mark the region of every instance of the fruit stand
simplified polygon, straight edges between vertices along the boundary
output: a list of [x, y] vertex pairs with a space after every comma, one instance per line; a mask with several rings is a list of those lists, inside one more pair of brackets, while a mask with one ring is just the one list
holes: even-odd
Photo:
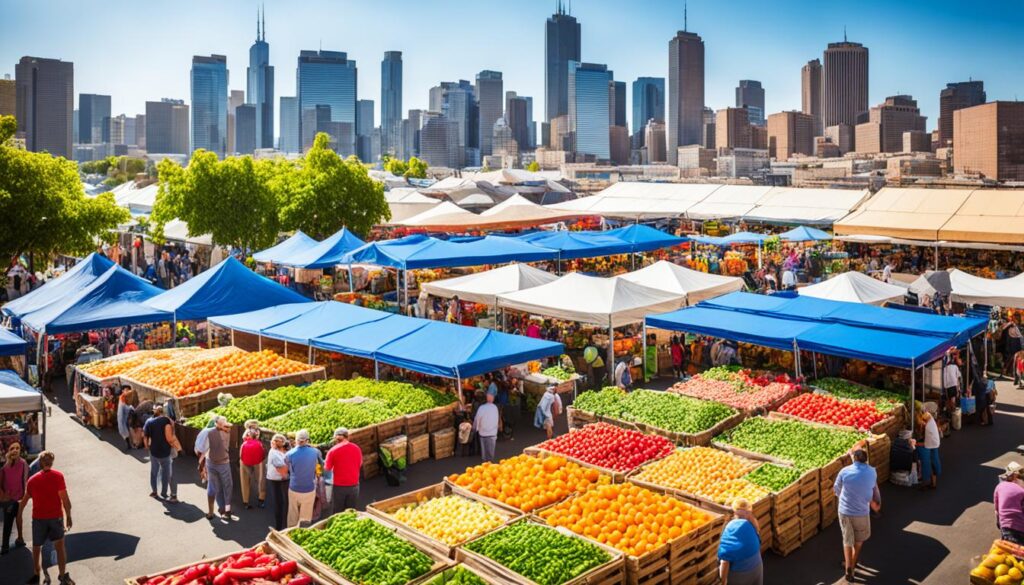
[[555, 454], [582, 465], [592, 467], [604, 473], [611, 475], [614, 480], [621, 481], [627, 473], [649, 461], [663, 457], [671, 453], [674, 446], [671, 441], [663, 437], [645, 434], [639, 431], [626, 429], [603, 422], [598, 422], [558, 437], [549, 440], [523, 451], [527, 454]]
[[748, 415], [772, 411], [800, 392], [801, 388], [788, 374], [744, 369], [737, 366], [718, 366], [696, 375], [687, 381], [678, 383], [672, 386], [668, 391], [691, 397], [719, 402], [737, 409]]
[[987, 554], [977, 556], [972, 559], [973, 568], [970, 573], [970, 584], [975, 585], [1020, 585], [1024, 579], [1024, 547], [1008, 541], [997, 539], [993, 543]]
[[284, 560], [266, 543], [261, 543], [248, 550], [224, 555], [181, 566], [158, 573], [143, 575], [125, 579], [126, 585], [160, 585], [191, 584], [204, 585], [208, 584], [229, 585], [258, 582], [268, 585], [272, 584], [293, 585], [332, 585], [329, 581], [312, 575], [301, 563], [293, 560]]

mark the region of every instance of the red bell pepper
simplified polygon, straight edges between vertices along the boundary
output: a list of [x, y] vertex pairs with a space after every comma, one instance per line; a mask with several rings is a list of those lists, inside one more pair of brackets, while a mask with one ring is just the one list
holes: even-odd
[[232, 568], [225, 571], [222, 575], [227, 575], [230, 580], [240, 580], [266, 578], [269, 577], [271, 569], [268, 567], [253, 567], [249, 568]]
[[307, 575], [303, 574], [287, 582], [290, 585], [313, 585], [313, 581], [311, 577]]

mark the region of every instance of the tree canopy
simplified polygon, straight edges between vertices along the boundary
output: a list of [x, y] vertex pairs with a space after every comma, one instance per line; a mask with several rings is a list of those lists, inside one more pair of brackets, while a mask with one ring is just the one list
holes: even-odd
[[532, 172], [537, 172], [541, 170], [540, 167], [539, 163], [536, 161], [531, 161], [525, 170]]
[[426, 173], [428, 166], [426, 162], [416, 157], [412, 157], [407, 161], [397, 158], [386, 156], [384, 159], [384, 169], [393, 175], [400, 176], [407, 178], [426, 178]]
[[0, 116], [0, 257], [7, 259], [17, 255], [34, 253], [45, 256], [60, 253], [77, 255], [87, 253], [95, 248], [97, 238], [109, 239], [111, 232], [130, 219], [130, 212], [117, 206], [112, 195], [108, 193], [92, 198], [86, 196], [79, 176], [77, 164], [64, 158], [55, 157], [47, 153], [33, 153], [14, 147], [10, 140], [16, 128], [15, 118], [9, 116]]

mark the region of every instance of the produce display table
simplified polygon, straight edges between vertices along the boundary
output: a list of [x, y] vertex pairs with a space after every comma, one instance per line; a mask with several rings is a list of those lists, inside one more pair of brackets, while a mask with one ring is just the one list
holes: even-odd
[[[251, 550], [261, 554], [276, 555], [269, 545], [264, 542], [244, 551], [238, 551], [211, 558], [207, 558], [191, 563], [156, 573], [128, 578], [124, 580], [126, 585], [144, 585], [162, 577], [168, 578], [164, 583], [198, 583], [202, 576], [186, 579], [184, 574], [179, 580], [173, 580], [179, 573], [183, 573], [194, 567], [205, 565], [210, 566], [219, 565], [232, 558]], [[300, 562], [296, 561], [297, 565], [297, 572], [291, 575], [291, 579], [298, 579], [302, 574], [309, 578], [308, 582], [318, 585], [333, 585], [331, 582], [316, 576]], [[284, 582], [283, 578], [279, 581], [268, 576], [259, 582], [269, 585], [273, 583]]]
[[714, 437], [739, 424], [746, 416], [742, 413], [738, 413], [719, 422], [709, 429], [696, 433], [685, 433], [675, 432], [639, 422], [627, 421], [613, 417], [599, 415], [571, 406], [566, 408], [569, 429], [577, 429], [596, 422], [603, 422], [624, 428], [663, 437], [680, 446], [704, 446], [709, 445]]

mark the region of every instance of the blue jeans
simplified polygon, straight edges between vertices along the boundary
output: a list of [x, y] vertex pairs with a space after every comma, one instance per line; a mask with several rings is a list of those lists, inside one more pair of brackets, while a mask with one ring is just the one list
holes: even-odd
[[150, 477], [151, 485], [151, 492], [157, 493], [157, 479], [160, 475], [161, 490], [160, 493], [162, 497], [168, 497], [168, 485], [170, 485], [170, 495], [176, 498], [177, 486], [176, 480], [173, 475], [173, 461], [170, 456], [161, 458], [155, 457], [151, 455], [150, 459], [151, 465]]
[[232, 500], [232, 496], [233, 482], [230, 463], [220, 464], [215, 464], [207, 460], [208, 495], [213, 495], [219, 509], [224, 510], [229, 506]]
[[941, 475], [941, 465], [938, 448], [931, 449], [918, 445], [917, 450], [921, 466], [921, 483], [930, 483], [933, 475], [937, 476]]

